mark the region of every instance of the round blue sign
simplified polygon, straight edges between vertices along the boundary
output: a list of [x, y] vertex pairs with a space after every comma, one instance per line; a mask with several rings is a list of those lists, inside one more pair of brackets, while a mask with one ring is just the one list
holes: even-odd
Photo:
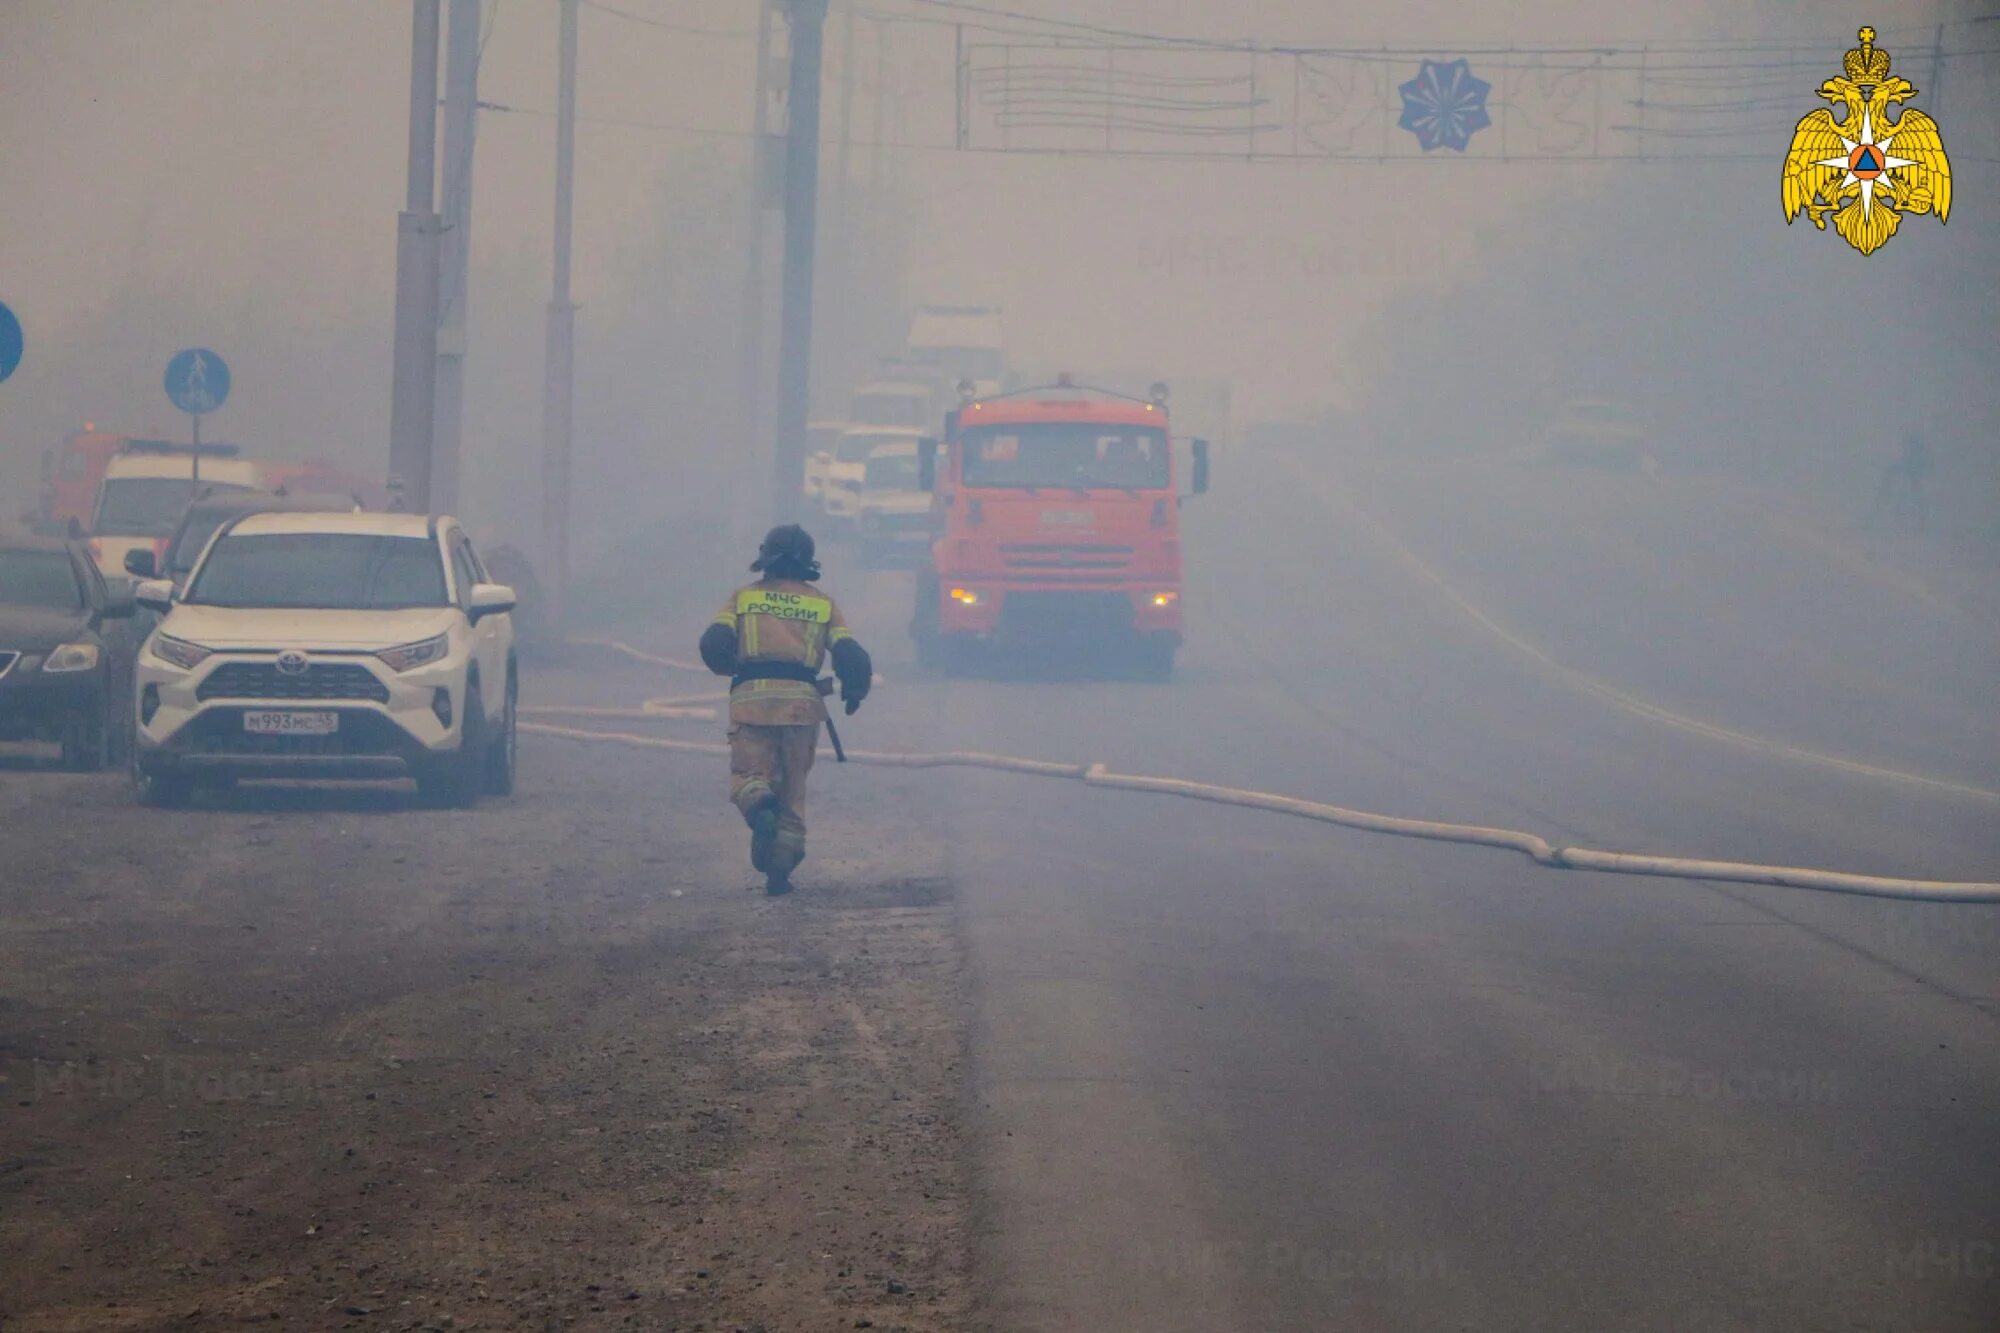
[[4, 303], [0, 303], [0, 382], [4, 382], [15, 371], [22, 359], [24, 350], [24, 337], [21, 325], [13, 313]]
[[180, 411], [198, 416], [220, 408], [228, 397], [231, 382], [229, 369], [221, 357], [206, 348], [189, 348], [176, 353], [169, 362], [164, 377], [165, 392]]

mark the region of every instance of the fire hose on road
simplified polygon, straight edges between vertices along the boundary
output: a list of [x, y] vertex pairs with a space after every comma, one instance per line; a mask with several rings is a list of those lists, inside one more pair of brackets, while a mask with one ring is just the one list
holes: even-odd
[[[1086, 786], [1157, 794], [1263, 811], [1394, 836], [1513, 850], [1548, 868], [1695, 880], [1735, 882], [1893, 899], [1965, 903], [2000, 903], [2000, 882], [1959, 882], [1865, 875], [1823, 869], [1634, 854], [1555, 845], [1536, 834], [1508, 829], [1403, 818], [1268, 793], [1171, 778], [1115, 773], [1100, 764], [1072, 764], [966, 751], [907, 753], [848, 750], [852, 763], [897, 768], [973, 768], [1082, 782]], [[727, 754], [726, 744], [522, 722], [521, 731], [578, 741], [709, 755]], [[638, 710], [556, 706], [524, 707], [522, 713], [685, 719], [716, 716], [706, 705], [727, 698], [721, 693], [650, 700]], [[616, 640], [592, 640], [591, 645], [609, 648], [650, 664], [691, 671], [703, 670], [698, 665], [648, 654]]]

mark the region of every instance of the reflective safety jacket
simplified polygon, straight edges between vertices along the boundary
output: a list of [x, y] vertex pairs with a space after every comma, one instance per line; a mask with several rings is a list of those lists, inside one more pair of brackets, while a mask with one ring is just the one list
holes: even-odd
[[[703, 657], [712, 670], [739, 677], [731, 689], [730, 721], [758, 725], [820, 725], [827, 715], [818, 689], [813, 683], [834, 646], [854, 639], [833, 599], [808, 582], [771, 578], [738, 589], [718, 612], [703, 640]], [[719, 631], [726, 628], [734, 635], [733, 653], [727, 658], [712, 650], [721, 647]], [[756, 678], [760, 669], [791, 670], [798, 678]], [[848, 687], [847, 672], [841, 672], [843, 687]]]

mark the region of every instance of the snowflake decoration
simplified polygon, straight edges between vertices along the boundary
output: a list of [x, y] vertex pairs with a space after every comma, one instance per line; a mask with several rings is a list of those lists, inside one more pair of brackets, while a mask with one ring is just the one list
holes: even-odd
[[1484, 106], [1491, 84], [1472, 75], [1466, 58], [1448, 62], [1424, 60], [1416, 77], [1398, 87], [1404, 106], [1398, 125], [1414, 133], [1426, 153], [1441, 146], [1463, 153], [1473, 133], [1492, 123]]

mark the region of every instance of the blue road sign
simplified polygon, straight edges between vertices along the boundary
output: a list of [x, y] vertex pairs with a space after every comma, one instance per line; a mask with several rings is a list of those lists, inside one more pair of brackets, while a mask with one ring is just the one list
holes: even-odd
[[24, 337], [21, 325], [13, 313], [4, 303], [0, 303], [0, 383], [9, 378], [22, 360], [24, 349]]
[[227, 399], [231, 384], [229, 368], [220, 356], [205, 348], [189, 348], [176, 353], [168, 363], [164, 378], [165, 391], [177, 408], [192, 415], [199, 416], [218, 409]]

